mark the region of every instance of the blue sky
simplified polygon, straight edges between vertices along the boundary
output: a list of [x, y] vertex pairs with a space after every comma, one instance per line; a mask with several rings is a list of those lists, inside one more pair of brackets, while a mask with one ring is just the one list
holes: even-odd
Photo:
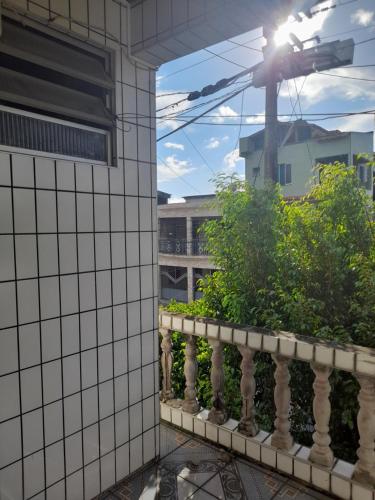
[[[238, 157], [238, 136], [246, 136], [261, 129], [262, 117], [239, 118], [242, 106], [244, 115], [264, 114], [264, 89], [250, 88], [213, 112], [218, 116], [206, 120], [210, 125], [193, 124], [158, 142], [158, 188], [171, 194], [176, 201], [186, 195], [209, 193], [214, 191], [213, 172], [244, 173], [244, 160]], [[279, 95], [279, 113], [291, 113], [296, 97], [296, 88], [299, 92], [302, 113], [354, 112], [375, 109], [375, 81], [369, 82], [317, 74], [289, 81], [289, 89], [286, 81], [282, 84]], [[157, 73], [157, 93], [161, 94], [197, 90], [222, 78], [231, 76], [242, 70], [233, 63], [248, 67], [262, 60], [262, 53], [226, 41], [209, 48], [211, 52], [220, 53], [230, 50], [222, 55], [234, 63], [228, 62], [203, 50], [162, 66]], [[300, 23], [294, 23], [280, 32], [280, 37], [292, 30], [301, 39], [306, 39], [313, 35], [319, 35], [323, 42], [352, 37], [357, 42], [375, 37], [375, 0], [330, 0], [320, 6], [339, 5]], [[361, 131], [374, 131], [374, 115], [359, 115], [317, 122], [320, 126], [330, 129]], [[356, 46], [353, 66], [375, 64], [375, 40]], [[347, 67], [329, 71], [329, 73], [349, 77], [375, 80], [375, 67], [363, 68]], [[161, 121], [158, 126], [159, 137], [178, 127], [182, 123], [171, 119]], [[157, 110], [186, 96], [181, 94], [157, 98]], [[261, 30], [254, 30], [232, 40], [238, 43], [246, 43], [262, 34]], [[159, 114], [164, 114], [187, 109], [185, 102], [178, 107], [166, 109]], [[247, 44], [259, 50], [264, 43], [264, 38]], [[209, 98], [203, 98], [193, 104], [200, 103]], [[187, 114], [198, 113], [197, 109]]]

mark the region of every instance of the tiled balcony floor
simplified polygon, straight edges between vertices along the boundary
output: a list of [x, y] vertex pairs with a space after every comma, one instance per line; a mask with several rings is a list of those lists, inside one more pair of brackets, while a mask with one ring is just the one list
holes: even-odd
[[134, 500], [138, 499], [149, 500], [158, 498], [172, 500], [194, 499], [199, 500], [223, 499], [234, 500], [269, 500], [273, 499], [318, 500], [323, 500], [331, 498], [308, 488], [302, 484], [263, 468], [253, 463], [232, 455], [201, 440], [162, 424], [160, 435], [160, 461], [127, 480], [120, 483], [101, 495], [97, 500]]

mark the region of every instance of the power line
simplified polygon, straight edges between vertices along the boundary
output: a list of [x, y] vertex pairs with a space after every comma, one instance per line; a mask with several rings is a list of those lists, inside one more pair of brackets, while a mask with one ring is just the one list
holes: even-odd
[[213, 175], [216, 175], [216, 173], [212, 167], [210, 165], [206, 159], [196, 146], [191, 140], [184, 130], [181, 130], [185, 137], [193, 148], [203, 161], [205, 165], [206, 165]]
[[227, 58], [210, 50], [205, 48], [204, 51], [213, 55], [225, 61], [242, 68], [246, 69], [246, 66], [243, 65], [239, 63], [234, 62]]
[[199, 194], [201, 194], [201, 192], [193, 185], [180, 176], [178, 172], [165, 162], [165, 160], [159, 156], [157, 156], [158, 160], [162, 162], [165, 167], [166, 167], [173, 172], [176, 176], [176, 178], [183, 182]]
[[[371, 82], [375, 82], [375, 79], [369, 79], [357, 77], [352, 77], [344, 75], [334, 74], [322, 72], [318, 72], [320, 73], [312, 73], [315, 74], [319, 74], [323, 75], [328, 76], [345, 79], [355, 80], [360, 81]], [[375, 38], [374, 39], [375, 41]]]

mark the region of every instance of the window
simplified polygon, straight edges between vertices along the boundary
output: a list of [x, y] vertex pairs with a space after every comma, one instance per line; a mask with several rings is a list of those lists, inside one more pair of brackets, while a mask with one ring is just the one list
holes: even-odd
[[3, 31], [0, 42], [0, 144], [11, 148], [26, 149], [61, 156], [67, 156], [99, 162], [112, 162], [112, 132], [114, 120], [112, 112], [114, 108], [114, 84], [111, 74], [112, 58], [109, 52], [88, 48], [85, 44], [72, 45], [63, 40], [16, 23], [7, 19], [3, 19]]
[[160, 276], [161, 294], [161, 298], [165, 300], [176, 299], [177, 301], [188, 302], [187, 283], [187, 269], [182, 267], [160, 266]]
[[291, 176], [291, 165], [289, 164], [280, 164], [278, 165], [277, 174], [277, 181], [280, 185], [285, 186], [283, 185], [291, 184], [292, 181]]

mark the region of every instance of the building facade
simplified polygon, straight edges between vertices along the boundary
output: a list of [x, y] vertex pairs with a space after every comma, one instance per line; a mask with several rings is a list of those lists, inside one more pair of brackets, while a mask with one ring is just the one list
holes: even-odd
[[[277, 179], [281, 186], [282, 192], [285, 196], [300, 196], [306, 193], [311, 185], [318, 182], [319, 174], [315, 167], [320, 163], [332, 163], [336, 161], [350, 165], [356, 165], [361, 182], [371, 196], [373, 195], [373, 173], [371, 168], [366, 166], [366, 160], [358, 156], [365, 153], [372, 155], [373, 149], [373, 133], [329, 131], [314, 124], [310, 124], [303, 120], [298, 120], [291, 123], [279, 123], [278, 134], [278, 164]], [[248, 137], [240, 138], [240, 154], [245, 160], [246, 178], [251, 185], [264, 186], [264, 129]]]
[[184, 302], [189, 302], [202, 296], [198, 286], [199, 280], [215, 269], [207, 253], [204, 235], [199, 229], [203, 222], [218, 217], [218, 211], [215, 205], [215, 195], [185, 196], [185, 203], [162, 204], [158, 206], [159, 248], [159, 297], [161, 302], [165, 303], [172, 299]]

